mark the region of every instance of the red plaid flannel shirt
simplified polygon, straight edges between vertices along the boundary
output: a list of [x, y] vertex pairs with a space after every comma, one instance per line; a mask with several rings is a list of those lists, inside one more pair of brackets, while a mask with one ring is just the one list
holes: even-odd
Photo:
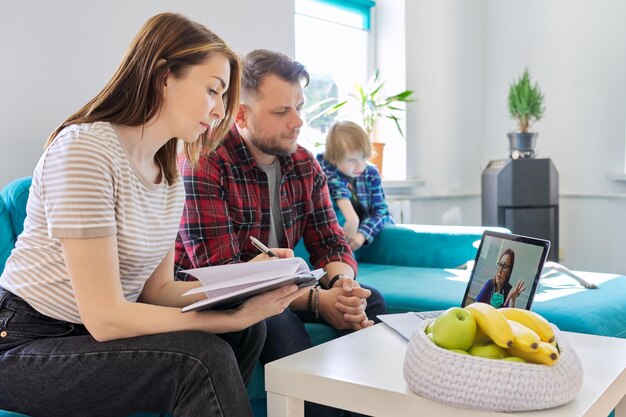
[[[186, 199], [176, 244], [176, 271], [206, 266], [248, 261], [260, 253], [250, 242], [249, 236], [253, 236], [264, 242], [268, 242], [270, 221], [270, 203], [267, 176], [257, 165], [234, 125], [220, 147], [208, 156], [202, 156], [194, 169], [182, 154], [178, 161], [186, 192]], [[313, 155], [299, 146], [297, 151], [289, 156], [279, 156], [282, 179], [280, 189], [280, 198], [284, 229], [283, 241], [285, 246], [293, 249], [302, 236], [312, 264], [318, 269], [333, 261], [345, 262], [357, 272], [357, 266], [352, 253], [337, 222], [330, 198], [325, 175]]]

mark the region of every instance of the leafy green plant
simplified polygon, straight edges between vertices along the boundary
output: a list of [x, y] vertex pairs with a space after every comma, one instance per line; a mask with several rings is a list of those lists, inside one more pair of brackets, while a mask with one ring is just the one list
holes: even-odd
[[363, 127], [369, 135], [374, 129], [375, 124], [380, 117], [385, 117], [394, 121], [396, 127], [401, 135], [404, 137], [404, 133], [401, 128], [399, 122], [398, 112], [405, 111], [403, 108], [397, 107], [397, 103], [406, 103], [416, 101], [411, 98], [413, 90], [406, 90], [390, 96], [382, 96], [381, 90], [385, 83], [380, 79], [378, 69], [364, 85], [356, 84], [354, 92], [349, 94], [347, 99], [340, 101], [334, 98], [328, 98], [315, 103], [307, 110], [308, 118], [308, 124], [322, 117], [336, 112], [350, 101], [358, 105]]
[[525, 69], [522, 75], [510, 85], [508, 100], [508, 105], [510, 116], [517, 121], [518, 125], [519, 131], [523, 133], [528, 133], [531, 124], [542, 119], [545, 109], [543, 105], [544, 96], [538, 84], [532, 85], [528, 69]]
[[397, 107], [396, 103], [406, 103], [415, 101], [411, 97], [413, 90], [406, 90], [390, 96], [381, 96], [381, 90], [385, 83], [379, 76], [379, 70], [376, 70], [365, 85], [356, 84], [354, 93], [350, 94], [350, 98], [356, 101], [359, 106], [364, 128], [369, 135], [372, 132], [377, 121], [381, 117], [385, 117], [394, 121], [396, 128], [404, 138], [404, 134], [400, 126], [397, 112], [405, 111], [405, 109]]

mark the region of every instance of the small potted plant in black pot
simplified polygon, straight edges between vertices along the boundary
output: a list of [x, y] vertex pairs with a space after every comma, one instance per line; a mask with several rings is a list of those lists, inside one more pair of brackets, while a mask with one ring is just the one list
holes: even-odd
[[533, 86], [527, 68], [520, 78], [513, 82], [510, 86], [508, 101], [509, 112], [511, 117], [517, 121], [519, 131], [508, 133], [510, 152], [510, 156], [515, 159], [520, 158], [533, 158], [535, 155], [535, 144], [538, 133], [529, 131], [532, 123], [542, 119], [545, 108], [543, 105], [544, 96], [536, 82]]

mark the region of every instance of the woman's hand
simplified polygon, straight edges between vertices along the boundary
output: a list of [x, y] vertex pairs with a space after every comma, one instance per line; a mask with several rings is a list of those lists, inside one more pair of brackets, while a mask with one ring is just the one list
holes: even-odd
[[294, 284], [290, 284], [258, 295], [250, 298], [243, 303], [240, 307], [234, 310], [236, 315], [240, 316], [246, 325], [248, 327], [269, 317], [282, 313], [290, 304], [293, 300], [303, 295], [309, 291], [309, 287], [299, 288]]
[[511, 289], [508, 295], [504, 305], [506, 305], [509, 307], [514, 307], [516, 298], [520, 296], [520, 295], [526, 288], [524, 284], [523, 280], [519, 280], [515, 286], [515, 287]]
[[278, 258], [273, 257], [264, 253], [262, 253], [254, 257], [250, 262], [261, 261], [272, 259], [293, 258], [294, 254], [293, 250], [288, 248], [270, 248], [272, 252], [278, 256]]

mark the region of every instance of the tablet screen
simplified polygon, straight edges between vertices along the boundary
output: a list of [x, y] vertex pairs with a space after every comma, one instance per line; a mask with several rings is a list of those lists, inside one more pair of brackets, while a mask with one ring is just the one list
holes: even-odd
[[463, 300], [463, 306], [476, 302], [486, 302], [497, 308], [504, 307], [513, 307], [529, 309], [536, 292], [540, 275], [549, 250], [550, 241], [523, 236], [486, 231], [482, 237], [475, 261], [473, 270]]

